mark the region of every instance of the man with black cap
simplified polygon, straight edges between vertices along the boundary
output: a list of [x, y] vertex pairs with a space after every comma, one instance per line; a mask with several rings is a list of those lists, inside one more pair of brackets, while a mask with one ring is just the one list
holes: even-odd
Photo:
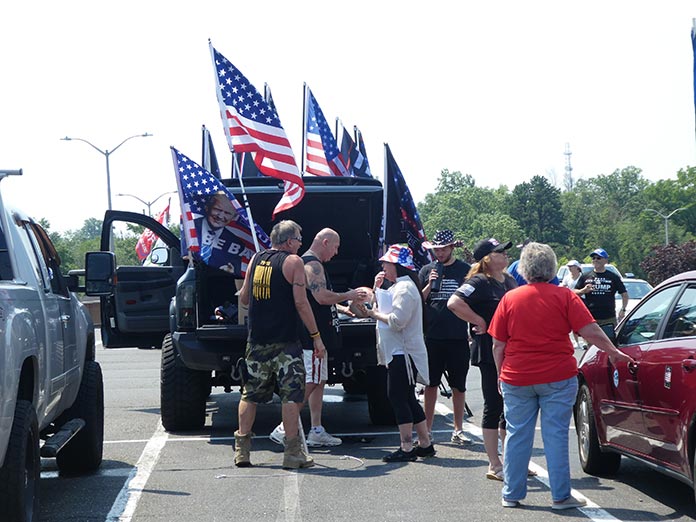
[[608, 253], [602, 248], [596, 248], [590, 255], [593, 266], [593, 271], [580, 276], [573, 291], [584, 298], [585, 304], [598, 324], [610, 339], [614, 341], [614, 330], [617, 324], [617, 318], [615, 304], [615, 295], [618, 291], [622, 298], [622, 306], [617, 317], [623, 319], [628, 301], [628, 293], [620, 277], [612, 271], [605, 269], [608, 262]]
[[429, 384], [424, 391], [424, 407], [428, 432], [432, 433], [435, 406], [437, 402], [439, 384], [446, 370], [447, 380], [452, 391], [454, 430], [450, 441], [457, 444], [467, 444], [471, 442], [462, 429], [465, 406], [466, 379], [469, 367], [470, 351], [468, 337], [468, 325], [456, 317], [447, 307], [448, 299], [465, 280], [471, 267], [468, 263], [454, 257], [454, 249], [462, 243], [455, 240], [452, 230], [445, 229], [436, 231], [433, 242], [425, 241], [422, 246], [431, 250], [437, 260], [422, 267], [419, 274], [426, 311], [425, 340], [428, 354], [429, 376]]

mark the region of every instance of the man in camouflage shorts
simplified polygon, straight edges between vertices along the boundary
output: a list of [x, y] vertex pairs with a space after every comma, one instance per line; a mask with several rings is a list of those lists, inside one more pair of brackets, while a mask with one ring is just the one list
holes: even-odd
[[247, 377], [238, 409], [239, 427], [235, 434], [235, 465], [239, 467], [251, 467], [250, 456], [252, 429], [256, 414], [257, 404], [268, 402], [271, 398], [277, 381], [282, 405], [282, 419], [286, 434], [283, 467], [289, 470], [313, 466], [313, 459], [306, 454], [299, 436], [299, 412], [304, 400], [305, 372], [301, 344], [299, 340], [300, 319], [310, 333], [315, 354], [323, 358], [325, 350], [306, 292], [304, 263], [297, 253], [302, 243], [301, 227], [293, 221], [283, 220], [274, 226], [270, 235], [272, 248], [255, 254], [251, 260], [239, 296], [240, 303], [249, 306], [249, 333], [246, 353]]
[[273, 377], [278, 376], [278, 393], [282, 402], [302, 403], [304, 399], [304, 392], [305, 370], [302, 358], [302, 350], [299, 343], [274, 343], [266, 345], [253, 345], [248, 342], [245, 356], [248, 376], [243, 389], [242, 400], [250, 401], [258, 404], [270, 401], [273, 395], [276, 381]]

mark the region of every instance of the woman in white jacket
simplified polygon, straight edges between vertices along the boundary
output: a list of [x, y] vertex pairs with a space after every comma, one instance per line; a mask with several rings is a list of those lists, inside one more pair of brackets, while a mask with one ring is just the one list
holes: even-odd
[[[402, 245], [392, 245], [380, 260], [384, 269], [375, 276], [375, 307], [368, 309], [363, 306], [361, 312], [377, 321], [378, 362], [387, 366], [387, 393], [393, 408], [399, 429], [401, 442], [399, 449], [382, 458], [386, 462], [406, 462], [435, 455], [434, 445], [413, 447], [412, 434], [414, 427], [421, 441], [429, 440], [424, 411], [415, 396], [416, 380], [427, 385], [428, 367], [427, 353], [423, 335], [423, 307], [418, 276], [413, 263], [413, 255], [409, 247]], [[385, 279], [393, 283], [388, 290], [380, 289]]]

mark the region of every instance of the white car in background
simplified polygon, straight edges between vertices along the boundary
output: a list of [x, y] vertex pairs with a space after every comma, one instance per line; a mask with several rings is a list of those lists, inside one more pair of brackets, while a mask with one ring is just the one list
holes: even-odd
[[[627, 291], [629, 299], [626, 309], [626, 313], [630, 312], [644, 296], [645, 296], [653, 289], [652, 285], [643, 279], [631, 278], [626, 277], [621, 279]], [[617, 292], [615, 296], [616, 300], [616, 310], [618, 311], [621, 307], [621, 295]]]
[[[560, 283], [563, 279], [567, 274], [568, 268], [565, 264], [560, 266], [557, 273], [557, 277]], [[582, 263], [581, 266], [583, 274], [587, 274], [591, 272], [594, 268], [591, 263]], [[606, 265], [606, 269], [611, 271], [623, 278], [623, 275], [614, 265], [610, 263]]]

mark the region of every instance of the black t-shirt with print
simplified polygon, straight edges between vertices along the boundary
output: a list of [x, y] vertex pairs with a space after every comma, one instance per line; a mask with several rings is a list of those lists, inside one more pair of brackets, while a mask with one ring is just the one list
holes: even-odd
[[[468, 339], [467, 323], [456, 317], [447, 307], [447, 302], [449, 298], [465, 280], [470, 268], [468, 263], [458, 259], [449, 265], [443, 265], [443, 274], [439, 293], [431, 291], [425, 303], [426, 307], [426, 319], [425, 334], [427, 339]], [[419, 277], [422, 288], [428, 284], [430, 273], [437, 265], [437, 261], [422, 267], [419, 273]]]
[[576, 284], [575, 289], [581, 289], [588, 283], [593, 285], [593, 290], [589, 293], [583, 295], [585, 304], [593, 316], [596, 320], [610, 319], [615, 317], [616, 313], [615, 304], [615, 293], [623, 294], [626, 291], [625, 286], [618, 275], [608, 269], [600, 273], [594, 271], [581, 275]]
[[[488, 327], [500, 301], [504, 294], [518, 286], [515, 280], [511, 275], [504, 273], [504, 281], [500, 282], [483, 274], [478, 274], [469, 279], [455, 292], [456, 296], [462, 299], [470, 306], [472, 310], [483, 318]], [[476, 366], [483, 364], [494, 364], [492, 352], [492, 338], [488, 333], [481, 335], [476, 334], [472, 328], [471, 333], [472, 338], [471, 363]]]

